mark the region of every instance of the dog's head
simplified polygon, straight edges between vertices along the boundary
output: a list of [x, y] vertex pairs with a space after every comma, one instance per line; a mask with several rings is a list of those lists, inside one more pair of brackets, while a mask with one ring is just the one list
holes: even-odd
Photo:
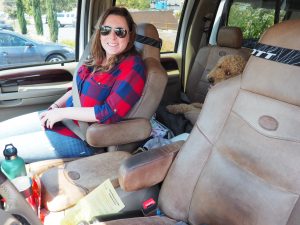
[[242, 73], [246, 64], [246, 63], [245, 59], [241, 56], [237, 55], [226, 55], [228, 56], [224, 56], [219, 59], [216, 65], [210, 72], [207, 76], [207, 78], [210, 84], [213, 85], [222, 81], [238, 75]]

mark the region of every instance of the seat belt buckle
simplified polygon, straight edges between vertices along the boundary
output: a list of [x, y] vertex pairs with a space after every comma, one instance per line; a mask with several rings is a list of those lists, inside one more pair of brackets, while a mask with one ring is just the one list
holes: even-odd
[[156, 215], [157, 204], [155, 200], [152, 198], [150, 198], [148, 199], [142, 203], [142, 211], [144, 215], [145, 216], [149, 216]]

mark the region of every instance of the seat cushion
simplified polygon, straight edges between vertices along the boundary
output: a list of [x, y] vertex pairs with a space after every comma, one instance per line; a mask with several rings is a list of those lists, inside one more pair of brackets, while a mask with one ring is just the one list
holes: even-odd
[[53, 167], [43, 174], [41, 178], [42, 186], [42, 198], [44, 207], [51, 211], [60, 211], [73, 206], [76, 202], [95, 188], [107, 179], [110, 179], [114, 187], [119, 186], [118, 179], [118, 170], [123, 160], [132, 155], [126, 152], [109, 152], [107, 153], [100, 154], [66, 163], [57, 167]]

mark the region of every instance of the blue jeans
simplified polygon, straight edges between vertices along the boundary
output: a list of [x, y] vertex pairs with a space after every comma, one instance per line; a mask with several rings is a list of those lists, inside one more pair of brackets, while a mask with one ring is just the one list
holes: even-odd
[[93, 149], [80, 139], [75, 138], [62, 135], [56, 132], [50, 130], [46, 130], [41, 125], [39, 117], [39, 112], [34, 112], [17, 117], [1, 122], [0, 123], [0, 163], [4, 158], [2, 153], [6, 144], [12, 144], [18, 149], [18, 155], [24, 159], [26, 163], [48, 159], [63, 158], [67, 158], [89, 156], [93, 154]]

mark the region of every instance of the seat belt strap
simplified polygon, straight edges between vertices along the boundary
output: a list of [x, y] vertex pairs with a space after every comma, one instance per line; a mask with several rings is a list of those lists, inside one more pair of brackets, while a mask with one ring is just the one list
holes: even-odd
[[[81, 66], [88, 56], [90, 52], [91, 41], [89, 41], [80, 59], [75, 68], [73, 77], [72, 86], [72, 91], [73, 105], [76, 107], [81, 107], [80, 96], [79, 98], [79, 93], [76, 81], [77, 77], [78, 70], [80, 66]], [[81, 140], [86, 141], [86, 135], [87, 129], [89, 125], [87, 122], [79, 121], [78, 120], [79, 128], [72, 120], [68, 119], [64, 119], [62, 122], [62, 123], [77, 135]], [[92, 35], [91, 39], [92, 39], [94, 35]]]
[[153, 47], [155, 47], [161, 49], [162, 45], [162, 41], [161, 39], [159, 40], [154, 39], [149, 37], [137, 34], [136, 35], [135, 41], [140, 42], [140, 43], [149, 45]]

